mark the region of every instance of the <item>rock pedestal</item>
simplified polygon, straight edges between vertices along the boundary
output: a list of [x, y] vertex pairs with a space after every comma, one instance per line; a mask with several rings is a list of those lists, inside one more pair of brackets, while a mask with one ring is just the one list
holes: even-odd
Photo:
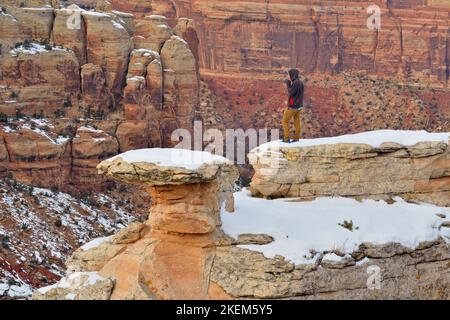
[[[110, 161], [104, 161], [97, 167], [100, 174], [123, 181], [143, 185], [152, 197], [152, 207], [149, 219], [146, 223], [134, 223], [113, 237], [105, 239], [96, 245], [88, 245], [78, 250], [67, 263], [69, 279], [75, 275], [84, 276], [95, 271], [105, 284], [105, 279], [109, 279], [115, 283], [109, 294], [108, 299], [210, 299], [210, 273], [215, 254], [215, 240], [220, 222], [220, 207], [223, 200], [230, 197], [229, 190], [238, 177], [238, 170], [227, 160], [222, 158], [211, 163], [205, 163], [196, 169], [161, 165], [148, 162], [126, 162], [120, 156]], [[38, 291], [35, 295], [34, 299], [65, 299], [69, 293], [76, 299], [81, 297], [86, 298], [86, 292], [78, 286], [66, 289], [58, 287]], [[105, 299], [105, 290], [94, 290], [86, 284], [88, 292], [99, 293], [98, 295], [93, 294], [89, 299]]]

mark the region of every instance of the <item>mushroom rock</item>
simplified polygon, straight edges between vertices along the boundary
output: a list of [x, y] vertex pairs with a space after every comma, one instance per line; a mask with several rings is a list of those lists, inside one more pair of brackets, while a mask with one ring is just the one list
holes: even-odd
[[[141, 185], [151, 194], [153, 203], [147, 223], [134, 223], [111, 238], [97, 240], [97, 244], [88, 244], [78, 250], [67, 263], [69, 275], [79, 272], [95, 272], [103, 279], [113, 279], [115, 285], [109, 299], [209, 299], [210, 285], [209, 276], [215, 254], [215, 241], [220, 223], [220, 208], [238, 177], [238, 170], [229, 160], [203, 152], [175, 149], [144, 149], [127, 152], [98, 164], [98, 173], [123, 182]], [[56, 298], [58, 289], [47, 288], [34, 295], [36, 299]], [[71, 293], [82, 296], [78, 288], [74, 288], [73, 292], [65, 290], [63, 294]]]

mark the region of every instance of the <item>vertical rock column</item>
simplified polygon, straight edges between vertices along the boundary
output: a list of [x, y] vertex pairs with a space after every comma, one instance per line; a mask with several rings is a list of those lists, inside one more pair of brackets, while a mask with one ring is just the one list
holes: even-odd
[[[100, 173], [126, 182], [143, 184], [151, 195], [153, 202], [149, 219], [146, 223], [149, 238], [154, 240], [151, 246], [146, 248], [139, 264], [139, 281], [146, 289], [158, 298], [167, 299], [204, 299], [208, 297], [209, 281], [210, 270], [215, 252], [213, 237], [216, 229], [220, 224], [220, 211], [221, 199], [226, 198], [220, 193], [228, 191], [226, 186], [234, 182], [238, 176], [236, 168], [226, 160], [221, 158], [214, 163], [205, 163], [195, 170], [174, 166], [162, 166], [147, 162], [125, 162], [131, 153], [136, 155], [130, 159], [136, 159], [137, 151], [132, 151], [119, 158], [101, 163], [98, 168]], [[160, 149], [158, 153], [171, 153], [170, 149]]]
[[[101, 244], [87, 250], [79, 249], [67, 262], [69, 277], [72, 272], [98, 272], [99, 276], [111, 279], [116, 283], [109, 299], [208, 299], [210, 287], [210, 272], [215, 255], [214, 239], [220, 228], [220, 208], [229, 191], [239, 175], [236, 167], [225, 158], [213, 156], [207, 153], [197, 153], [209, 159], [198, 166], [184, 165], [178, 161], [196, 152], [184, 150], [179, 156], [170, 149], [145, 149], [128, 152], [101, 163], [97, 168], [100, 174], [125, 182], [142, 185], [151, 194], [153, 203], [148, 221], [143, 224], [134, 224]], [[78, 287], [73, 293], [67, 288], [64, 293], [83, 294]], [[158, 160], [162, 157], [170, 162], [161, 164]], [[55, 292], [50, 291], [45, 297], [54, 297]]]

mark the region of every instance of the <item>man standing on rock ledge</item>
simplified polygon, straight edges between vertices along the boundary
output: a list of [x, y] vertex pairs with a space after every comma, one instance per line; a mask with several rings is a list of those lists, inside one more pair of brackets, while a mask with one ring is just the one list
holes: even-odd
[[295, 137], [294, 141], [300, 140], [301, 136], [301, 124], [300, 120], [301, 110], [303, 106], [304, 92], [304, 86], [303, 82], [299, 79], [299, 71], [296, 69], [291, 69], [288, 71], [289, 77], [285, 82], [287, 86], [288, 92], [288, 103], [287, 107], [284, 111], [282, 122], [284, 133], [284, 137], [282, 141], [287, 143], [294, 142], [290, 138], [290, 130], [289, 126], [291, 119], [294, 119], [295, 133]]

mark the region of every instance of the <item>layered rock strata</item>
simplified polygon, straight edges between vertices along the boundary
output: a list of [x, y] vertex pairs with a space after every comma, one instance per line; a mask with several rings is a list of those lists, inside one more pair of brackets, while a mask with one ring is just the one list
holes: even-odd
[[294, 197], [307, 200], [327, 196], [340, 196], [362, 198], [391, 199], [396, 196], [400, 196], [407, 200], [432, 203], [443, 206], [450, 206], [450, 163], [449, 144], [442, 141], [429, 141], [407, 146], [396, 143], [383, 143], [378, 147], [374, 147], [368, 144], [348, 143], [342, 143], [306, 146], [293, 146], [285, 145], [270, 147], [264, 150], [256, 149], [249, 156], [251, 162], [255, 169], [255, 175], [252, 181], [250, 189], [253, 195], [271, 198], [288, 197]]
[[[135, 25], [133, 15], [113, 10], [106, 2], [100, 3], [97, 11], [85, 10], [75, 6], [61, 8], [55, 1], [25, 1], [23, 6], [11, 0], [3, 5], [0, 11], [0, 112], [1, 119], [0, 134], [4, 151], [1, 160], [2, 172], [7, 172], [20, 181], [46, 187], [58, 186], [67, 190], [73, 188], [97, 190], [106, 183], [95, 174], [95, 167], [100, 161], [120, 152], [134, 149], [172, 145], [171, 134], [177, 128], [191, 130], [199, 100], [199, 79], [197, 62], [186, 41], [179, 37], [184, 35], [195, 38], [192, 22], [188, 19], [182, 19], [176, 29], [172, 29], [164, 16], [151, 16]], [[87, 137], [76, 132], [86, 124], [104, 131], [104, 135]], [[39, 139], [45, 142], [38, 148], [25, 148], [21, 157], [16, 156], [13, 149], [19, 145], [19, 140], [28, 145], [33, 145]], [[20, 129], [27, 123], [42, 123], [44, 118], [45, 125], [35, 129], [35, 125], [24, 135]], [[63, 130], [64, 144], [52, 143], [60, 134]], [[37, 171], [51, 173], [46, 179]], [[50, 146], [44, 151], [44, 144]]]

